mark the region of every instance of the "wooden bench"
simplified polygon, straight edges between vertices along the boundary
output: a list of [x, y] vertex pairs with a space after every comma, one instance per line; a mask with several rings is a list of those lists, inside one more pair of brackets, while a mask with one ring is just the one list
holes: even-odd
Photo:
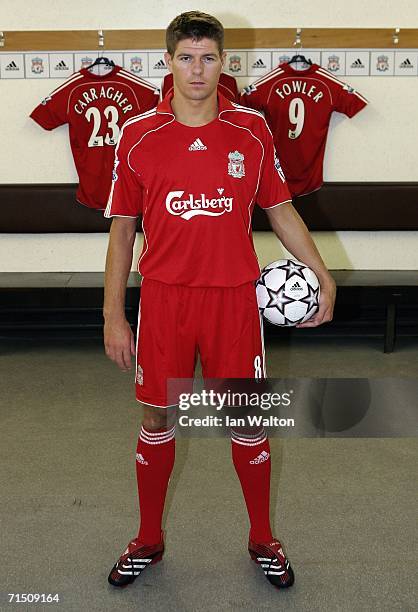
[[[102, 325], [103, 273], [0, 273], [0, 333], [54, 329], [87, 329], [98, 330]], [[297, 198], [294, 205], [311, 231], [418, 230], [418, 182], [346, 183], [325, 183], [320, 190], [302, 198]], [[297, 330], [297, 333], [310, 332], [312, 337], [330, 331], [347, 335], [357, 326], [365, 334], [373, 326], [384, 339], [384, 352], [393, 351], [397, 331], [403, 322], [405, 313], [411, 312], [411, 333], [415, 334], [418, 298], [417, 271], [377, 271], [367, 270], [345, 271], [332, 271], [337, 283], [338, 291], [334, 322], [311, 330]], [[101, 212], [88, 209], [75, 203], [76, 184], [26, 184], [22, 185], [0, 185], [1, 214], [0, 219], [0, 233], [104, 233], [109, 231], [110, 220], [104, 218]], [[127, 290], [127, 316], [134, 326], [139, 295], [138, 289], [139, 279], [132, 273]], [[253, 214], [252, 226], [254, 231], [268, 231], [270, 227], [265, 213], [257, 206]], [[291, 333], [279, 328], [266, 326], [266, 333]]]

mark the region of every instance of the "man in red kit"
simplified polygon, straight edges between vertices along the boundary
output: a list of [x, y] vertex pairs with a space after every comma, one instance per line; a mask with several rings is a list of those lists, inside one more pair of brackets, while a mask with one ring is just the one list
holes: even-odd
[[[160, 560], [165, 548], [160, 522], [175, 455], [175, 424], [167, 425], [167, 378], [193, 378], [198, 352], [204, 378], [256, 378], [265, 373], [261, 323], [256, 300], [255, 281], [260, 273], [251, 235], [251, 214], [256, 203], [265, 209], [274, 231], [288, 250], [314, 270], [322, 283], [320, 309], [305, 327], [331, 320], [336, 288], [302, 220], [294, 209], [274, 148], [272, 137], [261, 114], [232, 103], [216, 91], [225, 57], [222, 25], [215, 17], [194, 11], [177, 16], [168, 27], [166, 61], [174, 80], [174, 90], [154, 109], [125, 122], [117, 148], [113, 183], [105, 215], [113, 218], [106, 264], [104, 312], [104, 338], [106, 353], [123, 370], [131, 369], [131, 356], [136, 355], [136, 399], [143, 404], [144, 414], [136, 454], [136, 464], [141, 521], [138, 532], [112, 569], [108, 581], [119, 588], [133, 582], [147, 566]], [[272, 535], [269, 516], [271, 449], [263, 429], [252, 434], [231, 431], [232, 459], [242, 487], [250, 522], [248, 549], [252, 559], [262, 567], [269, 582], [280, 588], [291, 586], [295, 577], [279, 541]], [[125, 288], [131, 266], [137, 219], [142, 214], [144, 246], [137, 266], [142, 278], [136, 347], [124, 310]]]

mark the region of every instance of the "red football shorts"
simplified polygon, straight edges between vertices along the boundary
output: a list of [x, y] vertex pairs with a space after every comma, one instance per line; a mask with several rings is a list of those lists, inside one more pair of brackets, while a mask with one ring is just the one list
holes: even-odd
[[161, 407], [171, 405], [167, 397], [167, 379], [193, 379], [198, 353], [201, 361], [203, 378], [215, 379], [222, 378], [265, 378], [265, 366], [262, 321], [257, 304], [255, 286], [253, 281], [233, 288], [215, 287], [205, 288], [170, 285], [149, 279], [142, 279], [139, 311], [136, 354], [136, 398], [143, 403]]

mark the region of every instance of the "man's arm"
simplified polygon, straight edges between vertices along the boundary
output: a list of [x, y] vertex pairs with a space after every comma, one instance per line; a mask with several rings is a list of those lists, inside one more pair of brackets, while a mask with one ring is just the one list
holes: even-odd
[[127, 282], [132, 263], [133, 247], [135, 241], [137, 218], [130, 218], [114, 217], [112, 223], [109, 238], [109, 242], [106, 261], [104, 299], [103, 315], [105, 320], [104, 329], [104, 342], [106, 355], [115, 362], [122, 370], [127, 371], [131, 369], [131, 355], [135, 355], [135, 346], [133, 334], [125, 315], [125, 299]]
[[291, 203], [287, 203], [266, 210], [271, 225], [273, 230], [284, 246], [292, 255], [312, 269], [316, 274], [321, 286], [319, 310], [310, 320], [296, 327], [315, 327], [332, 319], [336, 293], [335, 282], [328, 271], [305, 224]]

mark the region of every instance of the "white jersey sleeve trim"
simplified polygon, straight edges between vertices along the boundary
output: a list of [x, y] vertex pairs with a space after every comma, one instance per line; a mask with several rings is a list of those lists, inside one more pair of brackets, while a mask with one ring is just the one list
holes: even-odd
[[152, 406], [160, 408], [165, 408], [174, 407], [178, 405], [179, 404], [164, 405], [160, 405], [152, 404], [136, 398], [136, 402], [137, 401], [146, 405]]
[[107, 214], [107, 210], [106, 208], [104, 215], [104, 217], [109, 218], [118, 217], [123, 218], [127, 218], [138, 219], [140, 215], [136, 216], [132, 216], [117, 214]]
[[289, 200], [289, 199], [282, 202], [275, 204], [271, 206], [266, 207], [262, 207], [264, 211], [265, 210], [268, 210], [282, 205], [288, 203], [292, 203], [292, 200]]

